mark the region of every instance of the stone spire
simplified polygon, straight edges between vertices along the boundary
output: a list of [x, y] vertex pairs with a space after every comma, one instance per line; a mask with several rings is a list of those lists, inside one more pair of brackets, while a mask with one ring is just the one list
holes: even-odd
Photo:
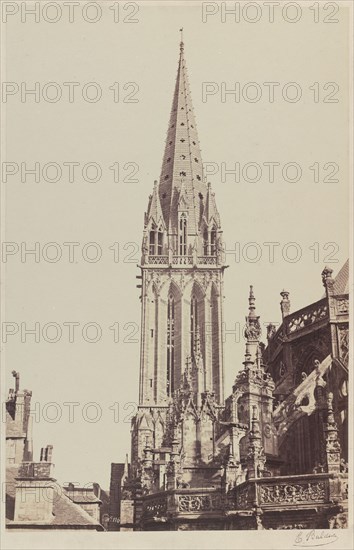
[[257, 355], [259, 352], [259, 339], [261, 334], [261, 330], [259, 321], [259, 317], [256, 313], [255, 298], [253, 290], [253, 286], [251, 284], [249, 295], [249, 313], [246, 317], [246, 326], [244, 331], [244, 335], [246, 339], [245, 366], [256, 363]]
[[159, 194], [163, 213], [166, 225], [170, 233], [176, 233], [178, 224], [177, 211], [177, 205], [179, 201], [182, 183], [183, 181], [188, 204], [188, 233], [196, 235], [198, 231], [198, 226], [207, 192], [207, 188], [203, 180], [202, 159], [190, 91], [184, 54], [184, 44], [181, 40], [178, 69], [172, 106], [160, 178]]

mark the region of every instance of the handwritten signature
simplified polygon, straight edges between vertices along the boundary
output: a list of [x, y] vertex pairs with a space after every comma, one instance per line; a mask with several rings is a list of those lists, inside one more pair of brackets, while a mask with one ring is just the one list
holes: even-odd
[[294, 546], [299, 547], [317, 547], [328, 545], [339, 539], [336, 533], [325, 531], [317, 531], [313, 529], [307, 532], [301, 531], [297, 534], [294, 542]]

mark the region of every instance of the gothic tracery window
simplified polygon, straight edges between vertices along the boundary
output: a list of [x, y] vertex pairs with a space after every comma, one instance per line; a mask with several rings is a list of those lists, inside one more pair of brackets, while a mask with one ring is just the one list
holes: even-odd
[[152, 225], [149, 235], [149, 253], [150, 255], [154, 255], [155, 253], [156, 235], [156, 226], [154, 225]]
[[212, 228], [209, 232], [207, 228], [206, 227], [203, 233], [203, 246], [204, 256], [208, 256], [210, 255], [212, 256], [216, 255], [217, 249], [217, 230], [214, 224]]
[[190, 313], [191, 323], [190, 327], [191, 339], [191, 354], [193, 355], [195, 348], [196, 338], [198, 327], [198, 308], [197, 299], [195, 295], [193, 294], [191, 301], [191, 309]]
[[161, 226], [159, 228], [154, 224], [153, 224], [150, 231], [149, 236], [149, 254], [152, 255], [162, 255], [163, 249], [163, 230]]
[[204, 256], [207, 256], [208, 254], [208, 232], [206, 228], [203, 233], [203, 246]]
[[179, 255], [183, 256], [187, 255], [187, 217], [185, 213], [182, 213], [180, 217], [179, 224]]
[[167, 378], [166, 383], [167, 395], [171, 396], [174, 390], [174, 341], [175, 319], [175, 303], [174, 298], [171, 293], [168, 298], [167, 311]]
[[215, 255], [216, 253], [216, 236], [217, 234], [215, 226], [213, 226], [211, 231], [210, 234], [210, 255]]
[[163, 235], [162, 228], [160, 227], [157, 233], [157, 255], [162, 255], [163, 249]]

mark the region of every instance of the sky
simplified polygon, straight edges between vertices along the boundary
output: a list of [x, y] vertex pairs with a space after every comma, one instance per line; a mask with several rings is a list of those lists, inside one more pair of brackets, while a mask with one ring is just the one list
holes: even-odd
[[[217, 11], [206, 16], [201, 3], [145, 3], [136, 8], [121, 3], [120, 22], [114, 22], [113, 2], [101, 2], [102, 14], [95, 24], [84, 20], [95, 16], [79, 7], [71, 24], [65, 11], [55, 24], [45, 21], [56, 14], [40, 11], [38, 23], [17, 13], [8, 18], [4, 34], [5, 80], [9, 83], [6, 109], [4, 170], [8, 177], [3, 188], [3, 242], [2, 266], [4, 279], [2, 339], [4, 358], [2, 401], [13, 384], [12, 369], [21, 373], [21, 386], [33, 391], [34, 445], [36, 459], [42, 446], [53, 444], [56, 479], [83, 484], [96, 481], [108, 489], [111, 462], [121, 462], [130, 451], [130, 420], [137, 407], [139, 366], [140, 312], [138, 281], [143, 219], [154, 180], [159, 178], [179, 55], [179, 27], [184, 27], [185, 55], [203, 160], [215, 193], [223, 229], [229, 267], [225, 270], [225, 395], [229, 394], [244, 357], [242, 329], [247, 312], [249, 285], [254, 287], [257, 311], [263, 325], [280, 322], [280, 290], [289, 290], [292, 312], [323, 297], [321, 272], [326, 263], [337, 273], [349, 254], [348, 96], [348, 38], [347, 9], [340, 8], [337, 24], [325, 24], [323, 10], [316, 15], [304, 4], [297, 23], [288, 23], [299, 13], [275, 11], [273, 24], [264, 6], [260, 12], [241, 12], [239, 23]], [[39, 181], [24, 170], [33, 168], [39, 162]], [[23, 94], [38, 82], [39, 97]], [[24, 252], [37, 247], [38, 257]], [[231, 169], [240, 171], [240, 178], [226, 171]], [[25, 331], [37, 327], [37, 337]], [[69, 166], [76, 171], [71, 182]]]

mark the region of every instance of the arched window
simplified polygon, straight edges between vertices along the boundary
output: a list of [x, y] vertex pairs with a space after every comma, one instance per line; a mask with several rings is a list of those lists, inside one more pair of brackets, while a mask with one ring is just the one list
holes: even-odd
[[163, 232], [161, 227], [160, 227], [157, 234], [157, 255], [162, 255], [163, 249]]
[[213, 227], [210, 234], [210, 255], [216, 255], [216, 242], [217, 232], [215, 226], [213, 226]]
[[162, 255], [163, 249], [163, 232], [162, 227], [157, 228], [155, 224], [154, 225], [153, 224], [149, 233], [149, 254], [152, 255]]
[[187, 219], [186, 214], [182, 213], [180, 217], [179, 226], [179, 255], [183, 256], [187, 255]]
[[191, 337], [191, 354], [193, 355], [195, 348], [196, 338], [198, 326], [198, 308], [197, 299], [195, 295], [193, 295], [191, 301], [191, 309], [190, 313], [191, 321], [190, 329]]
[[203, 244], [204, 256], [207, 256], [208, 254], [208, 231], [209, 230], [205, 229], [203, 235]]
[[175, 303], [174, 298], [171, 293], [168, 298], [167, 311], [167, 374], [166, 385], [167, 395], [171, 396], [174, 390], [174, 338], [175, 316]]
[[149, 254], [151, 255], [155, 255], [156, 234], [156, 226], [154, 225], [152, 225], [149, 235]]

